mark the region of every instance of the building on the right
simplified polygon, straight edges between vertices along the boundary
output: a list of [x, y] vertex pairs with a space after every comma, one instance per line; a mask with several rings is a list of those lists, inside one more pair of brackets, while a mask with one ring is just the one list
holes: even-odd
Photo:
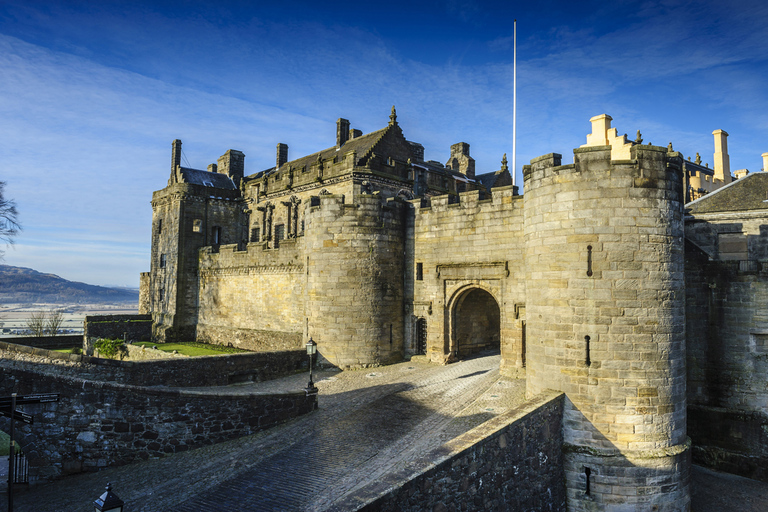
[[693, 461], [752, 478], [768, 481], [768, 171], [747, 175], [686, 205], [685, 220], [685, 260], [688, 422], [688, 432], [693, 441]]

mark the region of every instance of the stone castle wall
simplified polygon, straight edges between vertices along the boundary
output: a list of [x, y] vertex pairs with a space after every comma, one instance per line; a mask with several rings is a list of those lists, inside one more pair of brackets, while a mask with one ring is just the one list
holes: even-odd
[[482, 199], [478, 190], [460, 194], [458, 202], [449, 204], [449, 196], [434, 197], [427, 201], [415, 200], [411, 202], [415, 210], [408, 228], [406, 251], [405, 276], [408, 311], [406, 319], [406, 350], [412, 354], [416, 352], [417, 335], [416, 326], [418, 319], [425, 319], [427, 332], [427, 354], [432, 361], [443, 362], [457, 356], [468, 356], [459, 349], [463, 341], [458, 326], [453, 324], [460, 301], [474, 290], [483, 290], [492, 296], [500, 312], [499, 329], [502, 358], [502, 371], [514, 373], [524, 367], [524, 353], [522, 335], [525, 305], [522, 210], [523, 201], [512, 186], [494, 189], [493, 193]]
[[657, 146], [633, 146], [630, 160], [611, 160], [611, 146], [596, 146], [574, 150], [574, 165], [561, 165], [560, 155], [550, 154], [533, 160], [524, 170], [527, 349], [527, 393], [532, 396], [548, 388], [565, 391], [565, 468], [569, 510], [579, 511], [610, 506], [652, 507], [660, 511], [685, 511], [689, 503], [689, 447], [686, 441], [685, 364], [685, 327], [683, 261], [682, 157]]
[[550, 391], [536, 397], [527, 403], [481, 425], [428, 454], [424, 455], [394, 478], [372, 484], [337, 503], [333, 510], [352, 510], [369, 511], [392, 510], [417, 512], [426, 510], [561, 511], [566, 509], [562, 446], [562, 414], [565, 396]]
[[90, 315], [85, 317], [84, 326], [84, 338], [99, 338], [124, 339], [128, 341], [150, 341], [152, 332], [152, 317], [148, 314], [142, 315]]
[[[739, 217], [735, 215], [701, 215], [686, 222], [686, 237], [697, 245], [689, 248], [686, 257], [686, 283], [689, 434], [694, 444], [693, 457], [697, 463], [768, 482], [768, 360], [768, 246], [764, 219], [746, 214]], [[741, 247], [743, 254], [736, 260], [731, 248], [718, 247], [717, 233], [735, 231], [745, 234]], [[729, 252], [723, 255], [719, 249], [725, 249]]]
[[304, 250], [304, 236], [282, 241], [278, 249], [269, 249], [264, 243], [249, 243], [244, 251], [238, 251], [236, 245], [223, 246], [217, 249], [205, 248], [200, 251], [199, 316], [197, 330], [197, 341], [233, 346], [255, 351], [270, 351], [295, 349], [302, 347], [305, 312], [304, 302], [306, 281]]

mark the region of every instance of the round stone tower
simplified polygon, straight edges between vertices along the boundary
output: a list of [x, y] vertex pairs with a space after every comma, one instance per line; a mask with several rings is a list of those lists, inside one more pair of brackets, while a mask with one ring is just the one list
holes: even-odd
[[524, 220], [526, 271], [527, 347], [527, 392], [530, 397], [548, 388], [562, 391], [567, 395], [564, 420], [565, 466], [569, 512], [601, 510], [684, 511], [690, 509], [689, 484], [690, 448], [686, 433], [684, 276], [683, 271], [683, 200], [682, 157], [662, 147], [634, 145], [623, 160], [611, 160], [611, 146], [594, 146], [575, 149], [573, 165], [561, 165], [560, 154], [540, 156], [525, 167]]
[[307, 256], [307, 332], [318, 344], [318, 353], [330, 363], [342, 368], [366, 367], [397, 362], [403, 359], [403, 267], [404, 236], [403, 205], [396, 200], [389, 200], [386, 205], [378, 195], [358, 195], [354, 204], [347, 204], [342, 195], [320, 195], [306, 211], [305, 243]]

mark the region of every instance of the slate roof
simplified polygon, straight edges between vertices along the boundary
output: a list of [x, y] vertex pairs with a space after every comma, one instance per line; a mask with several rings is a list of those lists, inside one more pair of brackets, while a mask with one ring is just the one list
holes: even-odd
[[476, 175], [475, 180], [489, 191], [494, 187], [499, 187], [512, 185], [511, 176], [508, 170], [503, 169], [498, 171]]
[[[294, 160], [289, 161], [282, 165], [280, 169], [286, 169], [291, 166], [294, 170], [302, 169], [317, 162], [319, 156], [323, 161], [327, 161], [351, 151], [355, 151], [357, 156], [356, 165], [364, 165], [375, 146], [388, 131], [397, 125], [388, 125], [387, 127], [349, 140], [338, 149], [334, 146]], [[279, 170], [273, 167], [250, 176], [249, 179], [259, 178], [266, 174]]]
[[768, 172], [756, 172], [748, 175], [733, 182], [686, 205], [688, 212], [692, 214], [768, 209]]
[[229, 176], [223, 174], [189, 168], [181, 167], [181, 171], [184, 182], [192, 184], [230, 190], [236, 190], [237, 188]]

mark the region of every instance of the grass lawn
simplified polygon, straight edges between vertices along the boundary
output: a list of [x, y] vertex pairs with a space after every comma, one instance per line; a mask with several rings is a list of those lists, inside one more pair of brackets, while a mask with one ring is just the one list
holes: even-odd
[[166, 352], [172, 352], [175, 350], [182, 355], [191, 356], [199, 356], [218, 355], [228, 353], [241, 353], [249, 351], [236, 348], [227, 347], [219, 345], [212, 345], [195, 342], [173, 343], [134, 342], [133, 345], [151, 347], [156, 346], [158, 350]]

